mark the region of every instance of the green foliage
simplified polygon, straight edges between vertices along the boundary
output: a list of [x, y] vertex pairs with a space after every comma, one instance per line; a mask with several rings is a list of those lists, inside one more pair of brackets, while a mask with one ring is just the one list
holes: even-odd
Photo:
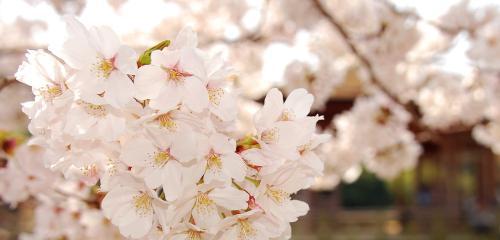
[[347, 207], [385, 207], [391, 205], [393, 202], [393, 197], [389, 192], [386, 183], [377, 178], [375, 175], [364, 170], [359, 179], [355, 182], [351, 184], [342, 184], [340, 188], [341, 190], [341, 198], [342, 206]]

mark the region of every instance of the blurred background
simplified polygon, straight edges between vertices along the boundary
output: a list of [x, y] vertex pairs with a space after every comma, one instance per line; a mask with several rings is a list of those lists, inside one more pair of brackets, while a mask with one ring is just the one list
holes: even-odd
[[[30, 89], [15, 82], [14, 75], [27, 49], [45, 48], [57, 36], [60, 15], [74, 14], [86, 25], [108, 25], [127, 43], [139, 52], [165, 39], [173, 39], [182, 26], [192, 26], [198, 33], [199, 47], [209, 52], [222, 54], [234, 68], [234, 74], [227, 80], [233, 82], [241, 96], [241, 129], [245, 129], [249, 117], [263, 101], [266, 91], [275, 86], [287, 93], [296, 88], [306, 88], [315, 95], [314, 112], [326, 116], [319, 129], [333, 134], [333, 139], [322, 148], [320, 154], [325, 161], [325, 175], [318, 179], [312, 190], [299, 192], [297, 198], [308, 201], [311, 212], [293, 225], [295, 239], [499, 239], [500, 176], [496, 172], [500, 166], [500, 70], [500, 2], [493, 0], [419, 0], [147, 0], [0, 0], [0, 138], [5, 155], [27, 135], [27, 123], [19, 104], [32, 98]], [[26, 200], [15, 209], [4, 203], [0, 209], [0, 239], [15, 239], [20, 232], [29, 232], [33, 227], [34, 201]]]

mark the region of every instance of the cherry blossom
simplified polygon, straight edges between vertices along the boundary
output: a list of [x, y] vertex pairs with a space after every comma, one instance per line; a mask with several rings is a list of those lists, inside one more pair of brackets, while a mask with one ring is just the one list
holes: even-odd
[[[316, 134], [316, 124], [322, 116], [307, 116], [315, 98], [304, 89], [292, 90], [284, 102], [282, 92], [276, 89], [270, 90], [262, 107], [254, 116], [254, 131], [237, 132], [237, 93], [228, 81], [231, 72], [220, 54], [207, 54], [197, 48], [197, 36], [190, 28], [183, 29], [171, 44], [165, 41], [147, 51], [137, 60], [128, 46], [122, 45], [115, 34], [107, 27], [85, 27], [74, 18], [65, 17], [66, 36], [50, 45], [51, 53], [40, 50], [28, 52], [28, 59], [19, 69], [17, 77], [32, 88], [36, 100], [24, 104], [23, 109], [31, 120], [30, 129], [34, 136], [28, 143], [44, 150], [43, 164], [69, 181], [78, 181], [84, 189], [97, 189], [93, 194], [105, 194], [101, 204], [102, 216], [93, 209], [83, 211], [86, 217], [72, 224], [80, 234], [92, 234], [82, 232], [81, 225], [94, 228], [101, 236], [114, 236], [115, 231], [110, 228], [92, 225], [92, 219], [103, 219], [116, 226], [123, 237], [135, 239], [208, 239], [219, 237], [227, 238], [239, 234], [249, 239], [291, 238], [290, 224], [307, 213], [309, 208], [306, 203], [292, 199], [292, 195], [302, 189], [309, 188], [315, 177], [321, 175], [324, 164], [313, 151], [330, 138], [325, 134]], [[28, 195], [21, 195], [20, 200], [26, 199]], [[275, 230], [265, 224], [272, 223]]]

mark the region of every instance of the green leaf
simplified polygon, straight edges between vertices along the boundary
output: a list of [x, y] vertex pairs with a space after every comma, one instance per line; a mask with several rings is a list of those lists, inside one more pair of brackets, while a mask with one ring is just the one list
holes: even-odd
[[166, 47], [168, 47], [170, 44], [170, 40], [165, 40], [148, 49], [142, 54], [139, 57], [137, 64], [139, 67], [143, 65], [149, 65], [151, 62], [151, 53], [156, 50], [161, 50]]

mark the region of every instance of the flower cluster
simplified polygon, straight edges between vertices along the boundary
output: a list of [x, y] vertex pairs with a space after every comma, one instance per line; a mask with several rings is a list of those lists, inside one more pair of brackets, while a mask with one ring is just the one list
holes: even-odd
[[254, 132], [247, 135], [235, 132], [237, 117], [237, 98], [227, 79], [229, 70], [219, 55], [210, 55], [197, 48], [197, 35], [189, 29], [183, 29], [172, 43], [164, 41], [137, 56], [132, 48], [122, 45], [111, 29], [104, 27], [87, 28], [75, 19], [68, 16], [65, 20], [65, 35], [49, 46], [50, 52], [39, 50], [27, 52], [27, 61], [22, 64], [16, 75], [18, 80], [32, 87], [36, 99], [23, 104], [23, 110], [31, 120], [29, 129], [33, 136], [29, 144], [45, 147], [45, 165], [64, 174], [65, 178], [81, 181], [89, 186], [98, 185], [101, 192], [107, 192], [101, 205], [104, 215], [117, 227], [123, 236], [136, 239], [259, 239], [290, 238], [290, 223], [308, 212], [308, 204], [291, 198], [297, 191], [310, 187], [315, 177], [322, 174], [323, 164], [313, 150], [320, 144], [328, 140], [328, 135], [315, 133], [317, 121], [322, 120], [321, 116], [307, 116], [313, 102], [313, 96], [303, 89], [292, 91], [284, 102], [280, 90], [270, 89], [264, 104], [254, 117]]
[[[371, 97], [358, 98], [351, 110], [336, 117], [333, 121], [336, 131], [335, 140], [322, 147], [326, 154], [325, 162], [326, 166], [325, 174], [328, 178], [328, 172], [341, 178], [348, 178], [349, 183], [359, 176], [359, 164], [363, 164], [368, 170], [385, 179], [390, 179], [398, 176], [400, 172], [414, 167], [422, 150], [415, 137], [407, 128], [411, 116], [401, 107], [382, 94], [375, 92]], [[340, 179], [332, 179], [328, 185], [336, 185]]]
[[12, 208], [22, 204], [23, 208], [29, 208], [34, 204], [34, 227], [31, 233], [23, 233], [18, 237], [24, 240], [39, 239], [122, 239], [117, 229], [112, 225], [108, 223], [103, 214], [97, 207], [100, 195], [92, 188], [78, 181], [71, 181], [64, 179], [61, 173], [52, 171], [44, 167], [44, 149], [38, 146], [22, 144], [13, 148], [5, 157], [5, 166], [0, 166], [0, 198], [2, 202], [9, 203]]

